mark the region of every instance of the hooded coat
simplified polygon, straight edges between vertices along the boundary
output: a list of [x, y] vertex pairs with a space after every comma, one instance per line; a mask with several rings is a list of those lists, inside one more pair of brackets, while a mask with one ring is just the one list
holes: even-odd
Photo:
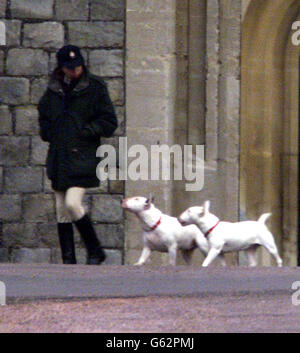
[[63, 90], [62, 82], [58, 77], [57, 73], [54, 72], [47, 88], [38, 105], [40, 131], [40, 135], [43, 141], [49, 142], [49, 146], [46, 163], [47, 171], [47, 176], [51, 180], [53, 189], [59, 191], [64, 191], [71, 187], [76, 186], [86, 188], [99, 186], [99, 181], [96, 175], [96, 169], [100, 159], [96, 157], [96, 151], [101, 143], [101, 137], [108, 137], [112, 136], [117, 127], [117, 120], [114, 108], [108, 93], [106, 85], [102, 79], [91, 74], [86, 69], [79, 81], [71, 91], [67, 93]]

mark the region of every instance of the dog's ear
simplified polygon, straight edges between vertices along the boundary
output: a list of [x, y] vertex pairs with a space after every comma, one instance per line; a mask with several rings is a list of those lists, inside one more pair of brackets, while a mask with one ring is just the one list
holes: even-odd
[[150, 194], [146, 201], [145, 202], [145, 209], [151, 208], [150, 207], [153, 200], [153, 198], [151, 194]]
[[146, 202], [150, 204], [154, 202], [154, 198], [151, 193], [150, 193], [149, 197]]
[[201, 205], [199, 208], [199, 210], [198, 217], [202, 217], [204, 213], [204, 209]]
[[205, 214], [209, 213], [210, 203], [210, 201], [208, 200], [204, 202], [203, 208], [204, 214]]

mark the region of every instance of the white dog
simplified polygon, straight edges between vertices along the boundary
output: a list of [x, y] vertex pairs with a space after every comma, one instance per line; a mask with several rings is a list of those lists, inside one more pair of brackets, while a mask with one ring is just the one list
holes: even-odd
[[191, 207], [180, 215], [179, 220], [182, 225], [187, 225], [196, 224], [208, 240], [210, 247], [209, 253], [204, 261], [202, 266], [206, 267], [211, 264], [214, 259], [222, 252], [228, 252], [246, 250], [248, 257], [249, 265], [253, 267], [257, 265], [255, 254], [256, 250], [259, 245], [264, 246], [276, 260], [278, 266], [282, 267], [282, 260], [279, 255], [273, 236], [266, 226], [265, 223], [271, 214], [268, 213], [261, 215], [258, 221], [246, 221], [233, 223], [227, 222], [221, 222], [216, 216], [209, 212], [210, 202], [206, 201], [202, 207], [200, 206]]
[[[143, 240], [144, 244], [141, 256], [135, 265], [142, 265], [146, 262], [150, 255], [151, 251], [168, 252], [170, 259], [170, 264], [175, 266], [176, 260], [177, 250], [181, 250], [184, 259], [188, 264], [191, 259], [193, 251], [197, 248], [206, 256], [209, 249], [208, 243], [199, 229], [194, 225], [183, 227], [179, 222], [177, 218], [166, 215], [156, 208], [152, 202], [152, 198], [138, 197], [133, 197], [122, 200], [122, 207], [136, 214], [143, 226]], [[223, 265], [225, 265], [225, 261], [220, 255], [220, 259]]]

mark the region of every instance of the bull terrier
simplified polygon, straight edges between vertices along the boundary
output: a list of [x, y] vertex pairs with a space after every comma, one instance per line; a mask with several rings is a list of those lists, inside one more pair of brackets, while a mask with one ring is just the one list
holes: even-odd
[[[152, 197], [148, 198], [144, 197], [133, 197], [131, 198], [127, 198], [122, 201], [122, 206], [123, 208], [132, 212], [138, 217], [142, 224], [143, 230], [143, 249], [140, 258], [134, 265], [143, 265], [148, 259], [152, 251], [168, 252], [171, 266], [176, 264], [176, 259], [177, 251], [180, 250], [186, 263], [189, 264], [194, 250], [197, 248], [206, 256], [209, 249], [208, 243], [200, 230], [194, 225], [183, 227], [176, 217], [172, 217], [163, 213], [154, 206]], [[225, 266], [225, 261], [221, 254], [220, 259], [222, 265]]]
[[256, 257], [255, 254], [258, 246], [264, 246], [275, 259], [279, 268], [282, 266], [282, 260], [279, 255], [272, 233], [268, 229], [265, 223], [271, 214], [267, 213], [261, 215], [258, 221], [246, 221], [233, 223], [220, 221], [218, 217], [209, 212], [210, 205], [210, 201], [205, 201], [203, 206], [195, 206], [189, 208], [178, 217], [179, 221], [183, 226], [196, 225], [201, 230], [208, 241], [210, 249], [207, 256], [202, 265], [204, 267], [208, 267], [221, 252], [228, 252], [244, 250], [247, 252], [249, 266], [253, 267], [257, 265]]

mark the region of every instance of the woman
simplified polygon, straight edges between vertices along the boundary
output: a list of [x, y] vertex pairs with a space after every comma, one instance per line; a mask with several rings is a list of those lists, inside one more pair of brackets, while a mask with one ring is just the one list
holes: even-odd
[[57, 52], [57, 66], [52, 75], [47, 89], [39, 103], [38, 109], [39, 113], [40, 135], [43, 140], [49, 142], [49, 148], [47, 158], [47, 174], [52, 183], [52, 187], [55, 193], [59, 240], [64, 264], [76, 264], [72, 221], [75, 224], [87, 249], [87, 264], [101, 264], [105, 259], [105, 253], [97, 237], [92, 224], [82, 205], [82, 201], [86, 188], [99, 186], [99, 181], [96, 176], [96, 168], [99, 161], [96, 157], [96, 151], [100, 143], [100, 136], [111, 137], [117, 127], [117, 118], [105, 84], [102, 79], [89, 73], [84, 64], [84, 59], [78, 46], [66, 45]]

